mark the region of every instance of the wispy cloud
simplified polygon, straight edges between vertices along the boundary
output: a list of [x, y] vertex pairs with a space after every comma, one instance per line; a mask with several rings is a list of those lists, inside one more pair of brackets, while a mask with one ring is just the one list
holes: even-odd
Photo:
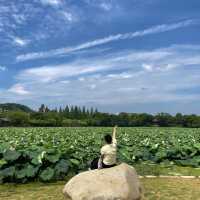
[[[6, 35], [7, 36], [14, 33], [16, 29], [20, 29], [21, 26], [26, 24], [27, 20], [35, 10], [34, 6], [33, 6], [29, 3], [22, 3], [22, 2], [18, 4], [18, 3], [16, 4], [11, 1], [5, 1], [6, 3], [3, 2], [1, 6], [0, 7], [0, 32], [2, 32], [1, 38], [3, 35], [6, 39]], [[27, 10], [31, 10], [31, 13], [29, 12], [26, 12]]]
[[[153, 64], [155, 65], [149, 64], [142, 64], [142, 68], [143, 67], [145, 71], [150, 72], [161, 71], [165, 72], [163, 71], [168, 71], [172, 69], [176, 68], [180, 66], [180, 62], [179, 64], [175, 62], [175, 64], [164, 64], [160, 66], [160, 65]], [[187, 63], [183, 63], [183, 65], [185, 64]], [[192, 62], [193, 64], [195, 63], [193, 62]]]
[[[66, 2], [65, 0], [37, 0], [27, 1], [23, 0], [17, 3], [10, 1], [3, 0], [0, 7], [0, 40], [1, 44], [0, 49], [4, 45], [8, 47], [12, 48], [13, 44], [19, 47], [24, 47], [28, 45], [30, 41], [44, 40], [50, 37], [55, 38], [61, 35], [67, 35], [72, 26], [79, 21], [79, 17], [78, 8], [77, 9], [72, 6], [70, 2]], [[32, 43], [36, 45], [38, 43]]]
[[28, 45], [30, 42], [30, 40], [28, 40], [17, 37], [13, 36], [15, 37], [12, 37], [13, 41], [13, 44], [20, 47], [24, 47]]
[[147, 71], [151, 71], [149, 72], [153, 71], [153, 66], [148, 64], [142, 64], [142, 67]]
[[169, 24], [165, 24], [154, 26], [144, 30], [128, 33], [123, 34], [111, 35], [107, 37], [95, 40], [78, 45], [73, 47], [69, 47], [52, 50], [44, 52], [39, 52], [31, 53], [20, 55], [17, 56], [16, 60], [19, 61], [23, 61], [36, 59], [45, 58], [56, 56], [58, 55], [72, 53], [72, 52], [84, 49], [90, 48], [108, 43], [115, 41], [121, 40], [132, 39], [138, 37], [142, 37], [146, 35], [156, 34], [164, 32], [170, 31], [189, 26], [198, 24], [198, 21], [194, 20], [185, 20], [187, 21], [182, 21], [177, 23]]
[[[76, 77], [80, 80], [86, 80], [82, 76], [87, 76], [92, 74], [102, 73], [107, 74], [104, 79], [105, 80], [129, 79], [144, 73], [164, 73], [181, 67], [200, 64], [200, 56], [197, 54], [198, 50], [194, 50], [194, 47], [190, 48], [182, 46], [176, 46], [178, 47], [173, 46], [161, 49], [157, 49], [149, 51], [138, 51], [130, 50], [122, 51], [118, 53], [113, 53], [102, 56], [103, 55], [89, 59], [82, 59], [67, 63], [56, 65], [39, 66], [21, 71], [17, 78], [20, 80], [27, 81], [46, 82], [59, 81], [59, 79]], [[191, 52], [195, 51], [194, 52], [191, 57]]]
[[118, 4], [116, 3], [118, 2], [111, 0], [98, 0], [100, 1], [92, 0], [84, 0], [85, 2], [86, 3], [90, 6], [97, 8], [99, 8], [105, 11], [109, 11]]
[[76, 13], [71, 10], [67, 9], [63, 9], [63, 10], [58, 11], [57, 15], [59, 16], [57, 17], [62, 19], [65, 24], [69, 24], [68, 25], [73, 23], [79, 21], [79, 19]]
[[12, 13], [12, 16], [14, 20], [17, 24], [24, 24], [25, 23], [27, 19], [25, 15], [23, 14], [18, 14], [14, 13], [13, 15]]
[[106, 11], [110, 11], [112, 8], [112, 4], [110, 3], [102, 2], [100, 5], [101, 8]]
[[52, 7], [57, 7], [61, 5], [63, 1], [64, 0], [40, 0], [42, 4], [47, 5], [54, 6]]
[[[123, 111], [126, 106], [131, 109], [133, 105], [141, 104], [139, 105], [165, 104], [170, 102], [172, 106], [176, 101], [176, 105], [187, 105], [191, 102], [199, 100], [200, 96], [198, 92], [188, 93], [180, 93], [186, 89], [189, 90], [192, 88], [199, 88], [200, 82], [199, 68], [200, 62], [199, 52], [200, 48], [198, 45], [173, 45], [169, 47], [147, 50], [121, 50], [120, 52], [88, 59], [83, 59], [59, 65], [49, 66], [40, 66], [33, 68], [22, 70], [16, 78], [17, 83], [8, 90], [1, 94], [1, 99], [9, 95], [9, 99], [16, 99], [16, 96], [28, 101], [40, 103], [46, 101], [47, 103], [55, 105], [55, 97], [57, 104], [66, 104], [66, 98], [69, 103], [83, 105], [93, 105], [105, 108], [112, 108], [119, 111], [120, 107]], [[156, 111], [162, 111], [162, 108], [156, 108]], [[123, 96], [123, 102], [121, 99]]]
[[7, 70], [6, 66], [4, 66], [0, 65], [0, 71], [6, 71]]
[[81, 75], [99, 72], [102, 71], [107, 70], [112, 67], [112, 65], [108, 66], [108, 64], [103, 64], [105, 65], [99, 64], [98, 66], [98, 63], [94, 61], [95, 62], [89, 63], [85, 63], [84, 65], [84, 61], [79, 63], [64, 64], [51, 66], [45, 66], [33, 68], [28, 69], [21, 72], [18, 77], [19, 79], [27, 81], [27, 80], [31, 81], [29, 80], [44, 82], [49, 82], [58, 80], [62, 78], [67, 78]]
[[8, 91], [19, 95], [25, 95], [30, 94], [30, 92], [26, 90], [22, 84], [16, 84], [12, 86]]
[[70, 22], [73, 21], [74, 17], [73, 16], [70, 12], [62, 11], [61, 13], [66, 20]]
[[124, 73], [112, 74], [108, 74], [107, 77], [113, 79], [127, 79], [132, 78], [133, 75], [126, 72], [122, 72]]

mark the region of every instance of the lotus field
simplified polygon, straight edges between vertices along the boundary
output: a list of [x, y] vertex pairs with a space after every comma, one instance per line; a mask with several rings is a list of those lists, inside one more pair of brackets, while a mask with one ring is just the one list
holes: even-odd
[[[103, 144], [103, 135], [112, 132], [112, 128], [0, 128], [0, 182], [22, 182], [22, 183], [35, 180], [46, 181], [63, 180], [67, 175], [77, 173], [87, 169], [89, 161], [98, 156], [100, 149]], [[169, 163], [173, 165], [200, 167], [200, 129], [168, 128], [118, 128], [117, 136], [118, 144], [118, 158], [119, 162], [123, 161], [133, 165], [148, 161], [155, 163]]]

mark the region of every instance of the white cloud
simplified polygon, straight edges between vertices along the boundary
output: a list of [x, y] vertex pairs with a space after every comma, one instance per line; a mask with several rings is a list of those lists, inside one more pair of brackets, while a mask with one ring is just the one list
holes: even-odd
[[[41, 41], [50, 37], [54, 38], [58, 38], [61, 34], [62, 37], [66, 36], [71, 29], [73, 25], [79, 21], [79, 8], [73, 7], [71, 3], [67, 2], [64, 0], [36, 0], [28, 1], [22, 0], [15, 4], [13, 1], [6, 1], [1, 3], [0, 4], [0, 31], [1, 35], [0, 40], [2, 49], [5, 44], [8, 48], [12, 48], [13, 44], [20, 47], [25, 47], [31, 42], [39, 40]], [[33, 42], [34, 46], [42, 44], [40, 43], [34, 43]], [[31, 31], [23, 31], [30, 28], [31, 23]], [[21, 33], [20, 35], [16, 35], [17, 33]]]
[[[86, 77], [92, 74], [103, 73], [107, 73], [105, 80], [118, 79], [130, 79], [137, 76], [142, 75], [145, 71], [145, 73], [154, 72], [158, 73], [161, 72], [165, 73], [172, 70], [185, 66], [194, 65], [200, 64], [200, 56], [195, 52], [191, 57], [191, 49], [186, 49], [178, 47], [176, 51], [173, 46], [168, 48], [158, 49], [147, 51], [136, 51], [132, 50], [126, 51], [121, 51], [120, 53], [116, 53], [108, 54], [104, 56], [95, 57], [90, 59], [83, 59], [77, 60], [73, 62], [56, 65], [40, 66], [24, 70], [18, 75], [18, 79], [26, 81], [28, 80], [32, 80], [40, 82], [47, 82], [56, 81], [60, 79], [67, 78], [76, 77], [80, 81], [85, 81]], [[118, 71], [123, 71], [121, 72], [115, 73]], [[184, 54], [183, 51], [187, 51]], [[108, 72], [112, 71], [112, 73]]]
[[27, 20], [25, 15], [23, 14], [18, 14], [14, 13], [12, 16], [16, 23], [19, 24], [24, 24], [26, 21]]
[[0, 71], [6, 71], [8, 69], [4, 66], [1, 66], [0, 64]]
[[[200, 96], [198, 92], [194, 93], [187, 92], [183, 94], [176, 91], [181, 91], [185, 89], [195, 88], [199, 88], [200, 84], [200, 71], [198, 67], [200, 64], [199, 48], [194, 45], [190, 47], [182, 45], [174, 45], [166, 48], [143, 51], [129, 50], [102, 56], [102, 55], [94, 58], [78, 60], [74, 62], [52, 66], [45, 66], [37, 67], [21, 71], [16, 80], [23, 86], [23, 89], [28, 88], [30, 95], [17, 96], [25, 99], [29, 98], [29, 101], [41, 103], [45, 101], [51, 104], [55, 105], [55, 97], [58, 104], [65, 104], [67, 99], [68, 104], [93, 105], [105, 108], [105, 107], [114, 109], [118, 111], [129, 105], [129, 109], [138, 104], [149, 105], [159, 103], [167, 104], [170, 102], [174, 105], [176, 101], [178, 105], [199, 100]], [[145, 69], [144, 64], [151, 66], [152, 73]], [[154, 110], [162, 111], [161, 107], [154, 107]]]
[[[164, 71], [168, 71], [178, 67], [182, 65], [174, 64], [167, 64], [164, 66], [158, 67], [158, 70]], [[185, 64], [187, 63], [182, 63]]]
[[33, 4], [29, 2], [23, 3], [24, 2], [15, 3], [12, 1], [5, 1], [5, 3], [2, 2], [0, 8], [0, 31], [2, 32], [1, 37], [5, 38], [4, 39], [4, 42], [8, 42], [8, 40], [7, 39], [16, 32], [16, 28], [19, 31], [22, 26], [26, 25], [28, 19], [33, 16], [36, 12], [38, 8], [36, 8]]
[[37, 52], [19, 55], [16, 58], [17, 61], [23, 61], [36, 59], [45, 58], [51, 57], [64, 54], [68, 54], [77, 51], [84, 49], [91, 48], [97, 46], [115, 41], [121, 40], [132, 39], [138, 37], [142, 37], [146, 35], [156, 34], [164, 32], [170, 31], [189, 26], [197, 24], [197, 20], [187, 20], [176, 23], [170, 24], [164, 24], [151, 27], [141, 31], [139, 31], [128, 33], [123, 34], [111, 35], [107, 37], [91, 41], [75, 46], [56, 49], [44, 52]]
[[62, 80], [64, 81], [60, 81], [60, 83], [65, 84], [67, 84], [71, 82], [68, 80]]
[[73, 15], [72, 14], [72, 13], [66, 11], [62, 11], [61, 14], [63, 15], [64, 19], [70, 22], [74, 21], [75, 20]]
[[57, 80], [61, 78], [67, 77], [71, 77], [78, 76], [84, 74], [95, 73], [99, 71], [102, 71], [107, 70], [107, 69], [112, 67], [113, 66], [103, 65], [95, 65], [95, 63], [90, 63], [85, 64], [82, 62], [80, 63], [65, 64], [59, 65], [51, 66], [45, 66], [28, 69], [21, 72], [18, 77], [19, 79], [28, 80], [37, 80], [41, 82], [48, 82]]
[[116, 1], [115, 2], [112, 0], [97, 0], [99, 1], [95, 0], [84, 0], [88, 5], [96, 8], [99, 8], [105, 11], [109, 11], [113, 8], [116, 7], [114, 8], [118, 7], [118, 5]]
[[91, 84], [89, 87], [93, 90], [97, 87], [96, 84]]
[[84, 77], [81, 77], [77, 79], [82, 82], [86, 80], [85, 79]]
[[101, 8], [106, 11], [110, 11], [112, 8], [112, 4], [110, 3], [102, 2], [100, 5]]
[[108, 74], [107, 77], [113, 79], [128, 79], [132, 77], [133, 75], [128, 73], [128, 72], [123, 73], [125, 72], [117, 74]]
[[27, 46], [30, 42], [30, 40], [23, 39], [18, 37], [13, 37], [13, 42], [16, 46], [23, 47]]
[[[180, 66], [181, 66], [179, 62], [179, 65], [178, 63], [174, 64], [160, 64], [160, 65], [155, 63], [154, 66], [150, 64], [142, 64], [142, 66], [145, 70], [149, 72], [158, 71], [163, 71], [163, 72], [171, 70]], [[186, 62], [186, 59], [184, 59], [184, 62]], [[184, 65], [187, 63], [183, 63]], [[190, 63], [192, 63], [191, 61]]]
[[8, 91], [19, 95], [26, 95], [31, 93], [25, 89], [23, 85], [19, 84], [16, 84], [12, 86]]
[[56, 7], [60, 6], [62, 4], [62, 0], [40, 0], [42, 4], [47, 5], [53, 6]]
[[142, 67], [146, 70], [150, 72], [154, 71], [153, 70], [153, 67], [151, 65], [147, 64], [143, 64]]
[[50, 36], [48, 34], [44, 33], [43, 33], [39, 31], [39, 32], [33, 34], [32, 37], [36, 39], [35, 40], [39, 41], [42, 40], [46, 39]]

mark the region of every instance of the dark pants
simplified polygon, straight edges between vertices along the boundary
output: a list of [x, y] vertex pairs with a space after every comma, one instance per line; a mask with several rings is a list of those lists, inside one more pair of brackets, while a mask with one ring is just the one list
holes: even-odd
[[116, 164], [110, 165], [106, 165], [103, 163], [102, 162], [102, 167], [105, 168], [110, 168], [116, 166]]
[[[93, 169], [98, 169], [98, 164], [99, 158], [96, 158], [91, 162], [90, 169], [95, 170]], [[116, 164], [112, 165], [106, 165], [103, 163], [102, 162], [102, 167], [105, 168], [110, 168], [116, 166]]]

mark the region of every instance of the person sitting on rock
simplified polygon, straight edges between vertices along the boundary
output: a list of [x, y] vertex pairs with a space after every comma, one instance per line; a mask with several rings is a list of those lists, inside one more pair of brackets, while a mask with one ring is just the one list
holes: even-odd
[[104, 168], [108, 168], [116, 166], [116, 161], [117, 147], [116, 132], [117, 126], [115, 126], [113, 130], [113, 136], [109, 135], [109, 134], [104, 137], [106, 143], [107, 144], [102, 147], [100, 153], [101, 151], [101, 156], [98, 163], [98, 167], [99, 169]]
[[113, 136], [109, 135], [110, 134], [105, 135], [104, 139], [105, 139], [106, 144], [101, 148], [101, 154], [100, 158], [95, 158], [91, 163], [90, 169], [97, 169], [108, 168], [116, 166], [116, 160], [117, 148], [116, 131], [117, 127], [116, 125], [113, 129]]

